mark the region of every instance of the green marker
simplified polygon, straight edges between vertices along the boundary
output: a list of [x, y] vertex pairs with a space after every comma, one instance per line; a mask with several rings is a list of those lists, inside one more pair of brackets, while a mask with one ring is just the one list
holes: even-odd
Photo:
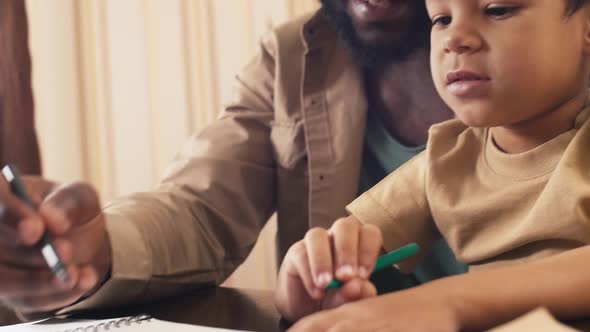
[[[379, 257], [372, 272], [373, 273], [377, 272], [393, 265], [418, 253], [420, 249], [419, 245], [415, 243], [412, 243], [390, 252]], [[342, 282], [336, 279], [334, 279], [327, 285], [326, 289], [332, 289], [339, 288], [342, 284]]]

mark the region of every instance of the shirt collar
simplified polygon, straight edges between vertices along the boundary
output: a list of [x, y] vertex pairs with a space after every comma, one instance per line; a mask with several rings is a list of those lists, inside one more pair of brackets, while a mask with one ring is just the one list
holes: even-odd
[[307, 52], [316, 49], [325, 47], [330, 41], [339, 40], [340, 42], [340, 37], [332, 24], [325, 16], [322, 9], [320, 7], [303, 25], [300, 34]]

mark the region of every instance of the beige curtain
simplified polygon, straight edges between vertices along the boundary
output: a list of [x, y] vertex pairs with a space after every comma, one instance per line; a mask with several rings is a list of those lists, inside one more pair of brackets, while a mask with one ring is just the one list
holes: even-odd
[[[318, 0], [27, 0], [37, 126], [45, 176], [62, 181], [85, 180], [95, 185], [104, 201], [129, 192], [148, 190], [153, 187], [165, 166], [183, 141], [214, 118], [231, 92], [233, 76], [255, 52], [259, 38], [273, 26], [318, 7]], [[256, 288], [274, 288], [272, 222], [248, 263], [228, 283], [232, 285]]]

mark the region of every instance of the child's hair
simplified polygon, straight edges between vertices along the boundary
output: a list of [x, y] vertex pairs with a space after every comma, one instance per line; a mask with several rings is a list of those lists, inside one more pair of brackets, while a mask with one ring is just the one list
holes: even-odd
[[567, 15], [572, 15], [575, 13], [589, 1], [587, 0], [566, 0], [566, 11]]

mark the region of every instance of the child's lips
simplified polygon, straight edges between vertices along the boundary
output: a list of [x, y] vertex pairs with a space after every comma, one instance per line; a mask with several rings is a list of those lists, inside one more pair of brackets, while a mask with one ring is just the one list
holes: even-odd
[[456, 71], [448, 73], [447, 76], [447, 85], [449, 85], [459, 81], [488, 81], [491, 79], [485, 75], [479, 74], [474, 72], [463, 70], [459, 70], [461, 71]]
[[491, 80], [488, 76], [465, 70], [449, 72], [446, 77], [447, 81], [447, 88], [448, 92], [457, 97], [474, 97], [481, 96], [486, 92]]

